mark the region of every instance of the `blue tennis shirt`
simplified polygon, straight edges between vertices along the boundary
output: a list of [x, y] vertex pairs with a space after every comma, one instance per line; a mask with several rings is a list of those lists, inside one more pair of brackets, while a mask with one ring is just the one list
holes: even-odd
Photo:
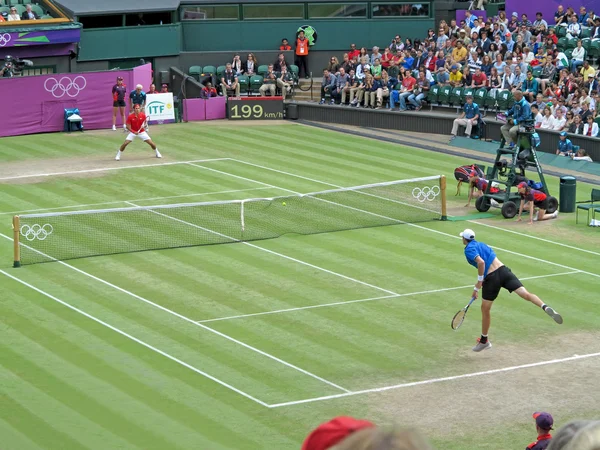
[[477, 264], [475, 260], [478, 255], [483, 259], [485, 263], [484, 276], [486, 276], [489, 268], [492, 263], [496, 257], [495, 253], [491, 247], [484, 243], [473, 240], [467, 244], [464, 251], [465, 256], [469, 264], [477, 268]]

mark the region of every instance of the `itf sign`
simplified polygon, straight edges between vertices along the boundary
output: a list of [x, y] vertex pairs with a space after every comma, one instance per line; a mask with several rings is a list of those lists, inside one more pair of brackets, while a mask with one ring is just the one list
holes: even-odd
[[145, 113], [148, 116], [150, 124], [158, 124], [175, 122], [175, 114], [173, 97], [173, 93], [161, 93], [159, 94], [147, 94], [146, 100]]

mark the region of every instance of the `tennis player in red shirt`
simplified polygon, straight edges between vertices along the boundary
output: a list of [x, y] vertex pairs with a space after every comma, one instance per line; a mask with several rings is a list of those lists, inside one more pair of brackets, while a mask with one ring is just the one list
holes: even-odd
[[157, 159], [162, 157], [157, 147], [151, 139], [146, 130], [147, 122], [147, 117], [144, 112], [141, 111], [141, 105], [135, 103], [134, 108], [134, 112], [128, 116], [126, 123], [127, 129], [129, 133], [125, 141], [121, 146], [115, 158], [115, 160], [119, 161], [125, 149], [136, 137], [142, 140], [150, 146], [155, 152]]
[[[528, 186], [526, 182], [521, 182], [518, 186], [518, 193], [520, 194], [521, 198], [517, 222], [522, 220], [521, 215], [524, 209], [530, 211], [530, 217], [529, 224], [533, 224], [534, 220], [540, 221], [552, 219], [556, 218], [558, 215], [558, 210], [551, 214], [546, 214], [549, 202], [547, 194], [541, 191], [533, 189]], [[536, 206], [538, 209], [538, 213], [536, 217], [534, 217], [534, 210]]]

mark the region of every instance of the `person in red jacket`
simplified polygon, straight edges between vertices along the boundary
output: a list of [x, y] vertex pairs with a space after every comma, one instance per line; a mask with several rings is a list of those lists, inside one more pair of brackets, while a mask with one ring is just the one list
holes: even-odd
[[217, 97], [217, 92], [216, 88], [212, 87], [212, 85], [210, 82], [206, 82], [205, 86], [201, 91], [201, 98], [207, 99], [213, 97]]
[[[551, 214], [545, 214], [549, 206], [549, 200], [547, 194], [541, 191], [530, 188], [526, 182], [521, 182], [518, 186], [518, 193], [520, 194], [521, 198], [517, 221], [521, 221], [521, 214], [524, 209], [530, 211], [530, 217], [529, 224], [533, 224], [534, 220], [540, 221], [552, 219], [556, 218], [558, 214], [558, 210]], [[536, 217], [534, 217], [534, 210], [536, 206], [538, 209], [538, 213]]]
[[295, 64], [300, 69], [298, 74], [300, 77], [304, 69], [304, 74], [307, 79], [309, 78], [308, 59], [309, 47], [309, 43], [308, 39], [306, 39], [304, 31], [299, 31], [296, 41], [295, 57]]
[[281, 42], [281, 44], [279, 48], [280, 51], [289, 51], [293, 48], [289, 45], [287, 38], [283, 38]]

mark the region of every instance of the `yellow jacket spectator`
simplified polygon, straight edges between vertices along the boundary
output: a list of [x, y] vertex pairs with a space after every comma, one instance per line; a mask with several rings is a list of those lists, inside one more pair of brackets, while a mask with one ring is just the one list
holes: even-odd
[[589, 82], [591, 77], [592, 79], [595, 75], [595, 69], [588, 64], [590, 63], [586, 60], [583, 65], [583, 66], [580, 71], [580, 72], [583, 76], [584, 80], [584, 82]]
[[451, 71], [449, 79], [450, 85], [454, 87], [462, 85], [463, 76], [462, 72], [459, 71], [457, 66], [453, 65], [451, 68]]
[[461, 63], [465, 61], [467, 57], [468, 53], [467, 49], [463, 46], [462, 41], [458, 40], [456, 44], [456, 46], [452, 52], [452, 57], [454, 61]]

